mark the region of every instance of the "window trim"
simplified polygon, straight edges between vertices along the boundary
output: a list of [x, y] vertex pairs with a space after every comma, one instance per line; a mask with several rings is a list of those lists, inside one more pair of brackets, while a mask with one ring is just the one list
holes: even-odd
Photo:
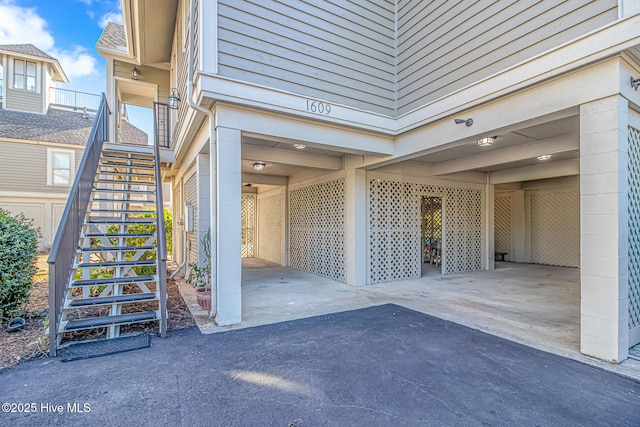
[[[58, 148], [47, 148], [47, 186], [65, 187], [69, 187], [72, 185], [75, 178], [76, 167], [75, 166], [75, 150], [62, 149]], [[69, 184], [58, 184], [54, 183], [53, 177], [54, 167], [54, 154], [64, 154], [69, 156]]]
[[[14, 58], [13, 65], [13, 75], [12, 88], [16, 90], [22, 90], [30, 92], [38, 92], [38, 64], [33, 61], [29, 61], [25, 59]], [[27, 83], [29, 78], [33, 78], [34, 82], [33, 89], [28, 89]], [[16, 83], [16, 78], [19, 74], [22, 78], [22, 84], [19, 88]], [[34, 73], [33, 75], [28, 74], [29, 64], [32, 64]], [[23, 62], [21, 67], [18, 66], [18, 62]]]

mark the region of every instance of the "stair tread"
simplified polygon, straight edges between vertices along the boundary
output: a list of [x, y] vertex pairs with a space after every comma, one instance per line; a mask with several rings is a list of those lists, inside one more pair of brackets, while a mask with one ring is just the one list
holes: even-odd
[[92, 213], [97, 212], [112, 213], [116, 212], [123, 213], [134, 213], [139, 214], [154, 213], [155, 215], [155, 211], [146, 210], [132, 209], [90, 209], [86, 212]]
[[125, 193], [144, 194], [156, 194], [156, 191], [146, 190], [121, 189], [113, 189], [98, 187], [93, 187], [93, 190], [97, 192], [115, 192], [119, 193], [121, 192]]
[[107, 179], [101, 179], [99, 178], [94, 180], [94, 183], [111, 183], [120, 185], [125, 184], [140, 185], [151, 186], [155, 186], [155, 181], [129, 181], [125, 180]]
[[116, 163], [100, 162], [98, 166], [113, 167], [129, 168], [138, 169], [142, 169], [155, 170], [155, 166], [151, 165], [141, 165], [131, 164], [131, 165], [124, 163]]
[[158, 247], [154, 246], [116, 246], [112, 247], [88, 247], [80, 248], [79, 251], [86, 252], [92, 252], [127, 251], [154, 250]]
[[156, 320], [156, 311], [146, 311], [135, 313], [125, 314], [110, 316], [73, 320], [68, 321], [64, 327], [64, 331], [69, 331], [73, 330], [97, 327], [103, 327], [112, 325], [138, 322]]
[[100, 171], [96, 173], [98, 174], [96, 175], [120, 175], [132, 177], [138, 177], [155, 178], [155, 174], [150, 174], [132, 173], [128, 172], [110, 171]]
[[88, 238], [96, 238], [100, 237], [113, 238], [117, 238], [121, 237], [126, 238], [131, 238], [152, 237], [156, 235], [152, 233], [142, 233], [138, 234], [128, 233], [90, 233], [88, 234], [82, 234], [81, 237]]
[[141, 266], [147, 266], [156, 264], [156, 260], [138, 260], [136, 261], [109, 261], [90, 263], [81, 263], [76, 266], [79, 268], [90, 268], [113, 267], [118, 267]]
[[152, 282], [157, 279], [153, 276], [138, 276], [134, 277], [127, 277], [107, 278], [85, 279], [77, 280], [72, 282], [70, 286], [72, 287], [91, 286], [98, 286], [116, 284], [132, 284], [145, 282]]
[[155, 218], [129, 218], [124, 220], [114, 217], [112, 218], [88, 218], [86, 221], [87, 224], [153, 224], [157, 223]]
[[71, 308], [99, 305], [146, 301], [156, 299], [156, 295], [153, 291], [148, 293], [137, 293], [111, 296], [76, 299], [71, 300], [68, 305]]

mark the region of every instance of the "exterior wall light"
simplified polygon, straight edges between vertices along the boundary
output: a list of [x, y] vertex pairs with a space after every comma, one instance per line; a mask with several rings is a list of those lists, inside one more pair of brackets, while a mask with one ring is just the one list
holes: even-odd
[[140, 76], [140, 72], [138, 68], [134, 66], [133, 70], [132, 71], [131, 78], [134, 80], [139, 80]]
[[473, 119], [471, 118], [467, 119], [456, 119], [454, 120], [455, 124], [463, 124], [463, 123], [468, 127], [470, 127], [473, 123]]
[[264, 162], [254, 162], [253, 165], [254, 170], [259, 171], [265, 170], [264, 169], [266, 165]]
[[639, 85], [640, 87], [640, 78], [636, 79], [635, 79], [632, 77], [630, 77], [630, 81], [631, 87], [635, 89], [637, 92]]
[[293, 144], [293, 146], [295, 149], [302, 150], [306, 148], [306, 145], [304, 144]]
[[497, 138], [497, 136], [493, 136], [495, 137], [485, 137], [480, 140], [477, 141], [478, 146], [483, 147], [492, 146]]
[[550, 159], [552, 156], [550, 154], [547, 154], [543, 155], [537, 156], [537, 160], [541, 161], [545, 161]]
[[179, 92], [176, 88], [172, 88], [172, 91], [170, 96], [169, 97], [169, 108], [172, 109], [178, 109], [178, 102], [181, 101]]

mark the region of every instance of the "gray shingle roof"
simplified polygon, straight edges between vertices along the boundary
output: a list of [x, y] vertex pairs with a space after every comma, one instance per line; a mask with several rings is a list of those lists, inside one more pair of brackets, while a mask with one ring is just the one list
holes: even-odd
[[[94, 120], [93, 116], [84, 119], [84, 113], [50, 108], [46, 114], [40, 114], [0, 109], [0, 138], [9, 138], [39, 141], [64, 143], [76, 145], [86, 145]], [[129, 123], [122, 121], [123, 139], [126, 143], [146, 145], [148, 138], [147, 134]]]
[[116, 24], [110, 21], [105, 28], [96, 45], [97, 47], [101, 47], [118, 50], [126, 50], [126, 38], [124, 28], [122, 25]]
[[27, 55], [49, 59], [54, 60], [56, 59], [31, 44], [7, 44], [5, 45], [0, 45], [0, 50], [8, 51], [17, 53]]

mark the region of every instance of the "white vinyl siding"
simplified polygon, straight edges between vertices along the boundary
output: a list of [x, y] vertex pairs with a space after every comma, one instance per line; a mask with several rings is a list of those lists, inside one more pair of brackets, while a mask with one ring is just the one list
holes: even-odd
[[275, 1], [269, 2], [220, 0], [218, 4], [219, 22], [219, 75], [280, 89], [313, 98], [392, 115], [395, 110], [395, 4], [382, 0], [372, 1], [362, 6], [354, 2], [332, 1]]
[[617, 20], [617, 0], [598, 0], [592, 1], [576, 0], [536, 2], [511, 0], [455, 2], [409, 0], [398, 2], [398, 114], [404, 113], [534, 56], [613, 21]]

